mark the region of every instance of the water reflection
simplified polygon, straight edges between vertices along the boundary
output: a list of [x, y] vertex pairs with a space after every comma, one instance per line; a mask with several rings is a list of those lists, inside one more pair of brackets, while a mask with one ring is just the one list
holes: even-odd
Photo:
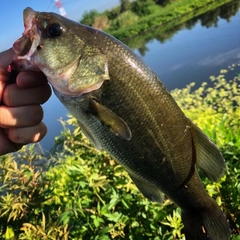
[[233, 1], [219, 7], [215, 9], [199, 15], [187, 21], [177, 25], [175, 23], [179, 21], [174, 20], [173, 22], [168, 23], [163, 26], [157, 28], [153, 28], [147, 31], [143, 34], [133, 37], [135, 38], [125, 39], [124, 43], [133, 49], [138, 49], [139, 52], [143, 57], [149, 49], [145, 44], [149, 42], [154, 39], [158, 40], [160, 43], [164, 43], [171, 38], [180, 31], [184, 29], [188, 29], [190, 30], [194, 28], [199, 23], [204, 27], [208, 28], [213, 27], [218, 27], [218, 23], [221, 19], [225, 19], [227, 22], [231, 22], [231, 17], [236, 15], [240, 7], [240, 1]]
[[[155, 29], [135, 38], [130, 40], [139, 45], [134, 48], [136, 53], [142, 56], [144, 60], [157, 74], [168, 89], [169, 90], [176, 88], [182, 88], [191, 82], [195, 82], [197, 88], [202, 82], [209, 81], [209, 76], [213, 75], [217, 75], [222, 68], [226, 68], [233, 63], [238, 63], [240, 59], [240, 10], [239, 12], [240, 2], [233, 1], [214, 10], [216, 14], [212, 11], [201, 15], [180, 25], [173, 27], [167, 27], [165, 34], [162, 28]], [[230, 79], [237, 72], [233, 72], [229, 74]], [[215, 17], [207, 17], [213, 14]], [[158, 36], [154, 37], [155, 32]], [[205, 21], [209, 18], [209, 22]]]
[[232, 16], [235, 16], [238, 11], [240, 7], [240, 2], [238, 1], [234, 1], [226, 4], [208, 12], [200, 15], [190, 20], [186, 23], [186, 26], [190, 26], [190, 28], [195, 25], [198, 21], [200, 21], [202, 26], [209, 28], [210, 27], [217, 27], [219, 19], [224, 19], [230, 22]]

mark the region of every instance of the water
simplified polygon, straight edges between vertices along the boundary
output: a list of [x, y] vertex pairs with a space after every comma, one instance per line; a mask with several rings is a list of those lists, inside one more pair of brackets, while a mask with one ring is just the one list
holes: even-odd
[[[237, 64], [240, 60], [240, 18], [239, 3], [232, 2], [227, 5], [209, 13], [201, 16], [200, 18], [195, 18], [186, 23], [169, 30], [167, 33], [159, 33], [157, 28], [141, 35], [130, 41], [126, 42], [135, 52], [141, 56], [144, 60], [157, 74], [168, 89], [181, 88], [192, 82], [196, 82], [197, 86], [204, 82], [208, 81], [210, 75], [218, 75], [221, 68], [225, 69], [233, 63]], [[45, 114], [44, 121], [48, 128], [48, 132], [46, 136], [41, 142], [43, 148], [49, 150], [54, 144], [54, 138], [60, 134], [62, 127], [58, 119], [66, 119], [67, 111], [59, 101], [53, 94], [50, 100], [43, 106]], [[236, 74], [236, 72], [228, 74], [230, 76]], [[170, 39], [165, 37], [169, 35]], [[145, 37], [146, 40], [140, 39]]]
[[[198, 86], [204, 81], [208, 80], [210, 75], [214, 75], [218, 74], [220, 69], [225, 68], [230, 64], [239, 62], [240, 58], [240, 11], [238, 11], [235, 16], [232, 16], [226, 20], [221, 18], [218, 16], [216, 21], [210, 21], [204, 24], [207, 25], [214, 24], [208, 28], [202, 25], [202, 20], [207, 17], [202, 16], [196, 23], [192, 29], [183, 28], [179, 31], [176, 31], [172, 38], [167, 40], [163, 43], [160, 42], [155, 38], [147, 43], [143, 49], [150, 49], [144, 53], [143, 59], [157, 74], [168, 89], [169, 90], [176, 88], [182, 88], [191, 82], [196, 82]], [[141, 47], [140, 50], [135, 50], [135, 52], [141, 55]], [[209, 15], [215, 15], [211, 13]]]

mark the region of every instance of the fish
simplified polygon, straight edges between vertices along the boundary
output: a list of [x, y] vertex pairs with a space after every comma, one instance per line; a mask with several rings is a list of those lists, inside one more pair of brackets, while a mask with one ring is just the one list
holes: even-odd
[[111, 157], [127, 171], [132, 180], [143, 195], [152, 201], [163, 203], [165, 195], [181, 208], [181, 214], [184, 227], [184, 233], [187, 240], [229, 240], [231, 233], [226, 217], [213, 198], [209, 196], [200, 179], [199, 170], [203, 172], [211, 181], [218, 181], [225, 174], [226, 164], [222, 154], [214, 143], [185, 115], [159, 78], [142, 59], [124, 44], [112, 36], [104, 32], [71, 20], [54, 13], [33, 11], [30, 7], [23, 11], [25, 29], [22, 36], [13, 44], [14, 54], [12, 66], [20, 71], [24, 70], [41, 71], [45, 74], [56, 95], [69, 112], [76, 118], [83, 132], [97, 149], [107, 151]]

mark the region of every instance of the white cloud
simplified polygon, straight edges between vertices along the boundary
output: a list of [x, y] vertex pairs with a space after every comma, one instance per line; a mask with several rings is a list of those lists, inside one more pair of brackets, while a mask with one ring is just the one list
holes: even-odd
[[223, 64], [230, 59], [240, 59], [240, 48], [238, 48], [222, 53], [221, 53], [215, 56], [209, 56], [199, 61], [198, 64], [201, 66], [218, 66]]
[[185, 67], [183, 66], [189, 63], [179, 63], [177, 64], [176, 64], [172, 66], [171, 66], [169, 70], [171, 71], [175, 71], [181, 69], [183, 67]]

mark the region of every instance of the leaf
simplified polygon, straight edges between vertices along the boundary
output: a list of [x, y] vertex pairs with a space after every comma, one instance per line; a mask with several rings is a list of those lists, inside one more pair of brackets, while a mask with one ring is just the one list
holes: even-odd
[[60, 218], [61, 219], [59, 220], [61, 224], [62, 222], [64, 226], [65, 225], [69, 223], [70, 219], [70, 218], [73, 214], [72, 210], [68, 210], [70, 211], [65, 211], [65, 212], [61, 214]]
[[104, 216], [106, 216], [110, 222], [111, 221], [118, 222], [122, 215], [121, 213], [115, 212], [111, 214], [106, 213], [108, 214], [104, 214]]
[[240, 182], [237, 186], [238, 192], [240, 195]]
[[102, 218], [98, 217], [94, 218], [94, 225], [97, 227], [99, 227], [100, 223], [104, 223], [104, 220]]
[[45, 230], [46, 224], [46, 220], [44, 212], [42, 212], [42, 223], [41, 224], [43, 229]]
[[217, 204], [220, 206], [222, 205], [222, 201], [220, 196], [219, 195], [216, 199]]
[[111, 227], [107, 226], [108, 227], [104, 227], [100, 232], [101, 235], [103, 235], [111, 230]]
[[126, 208], [129, 209], [129, 207], [124, 199], [121, 200], [121, 201]]
[[11, 226], [7, 226], [6, 233], [5, 234], [5, 238], [6, 240], [11, 239], [15, 236], [13, 229]]

